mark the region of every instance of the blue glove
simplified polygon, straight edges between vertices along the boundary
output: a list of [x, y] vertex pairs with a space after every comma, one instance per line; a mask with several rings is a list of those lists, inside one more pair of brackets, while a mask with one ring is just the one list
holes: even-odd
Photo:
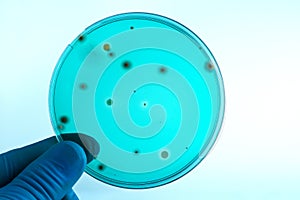
[[83, 144], [79, 142], [66, 141], [58, 143], [55, 137], [52, 137], [39, 142], [22, 148], [16, 149], [0, 155], [0, 199], [36, 200], [51, 199], [51, 200], [72, 199], [78, 199], [78, 198], [72, 189], [72, 187], [80, 177], [82, 174], [86, 165], [87, 161], [91, 161], [99, 151], [99, 145], [90, 145], [92, 149], [83, 148], [87, 144], [91, 144], [91, 140], [88, 140]]

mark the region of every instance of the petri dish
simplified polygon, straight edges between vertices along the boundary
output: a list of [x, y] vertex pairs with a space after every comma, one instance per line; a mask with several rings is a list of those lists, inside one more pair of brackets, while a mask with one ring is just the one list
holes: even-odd
[[[59, 142], [64, 140], [63, 134], [76, 133], [84, 134], [96, 140], [100, 147], [100, 151], [87, 166], [85, 170], [88, 174], [97, 179], [108, 184], [124, 188], [133, 188], [138, 189], [156, 187], [169, 183], [185, 175], [198, 165], [211, 149], [219, 133], [223, 119], [225, 99], [223, 81], [221, 73], [217, 63], [209, 49], [199, 37], [183, 25], [169, 18], [155, 14], [147, 13], [125, 13], [109, 17], [99, 21], [88, 27], [66, 47], [55, 68], [50, 85], [49, 102], [51, 121]], [[89, 149], [88, 144], [83, 139], [82, 143]]]

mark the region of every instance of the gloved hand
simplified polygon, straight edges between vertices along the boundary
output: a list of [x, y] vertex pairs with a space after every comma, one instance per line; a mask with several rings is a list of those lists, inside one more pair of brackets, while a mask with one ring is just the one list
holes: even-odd
[[[70, 199], [79, 199], [71, 188], [81, 176], [87, 163], [87, 159], [91, 162], [91, 155], [94, 157], [99, 151], [99, 146], [91, 144], [93, 153], [89, 154], [89, 150], [81, 147], [82, 143], [77, 143], [70, 141], [66, 141], [58, 143], [55, 137], [51, 137], [37, 143], [21, 148], [10, 151], [0, 155], [0, 199], [23, 200], [21, 199], [32, 200], [37, 200], [49, 199], [53, 200]], [[88, 140], [88, 144], [92, 140]]]

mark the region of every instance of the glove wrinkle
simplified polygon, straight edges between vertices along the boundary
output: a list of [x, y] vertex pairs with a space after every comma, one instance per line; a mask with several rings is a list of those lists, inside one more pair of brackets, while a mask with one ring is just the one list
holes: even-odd
[[51, 137], [42, 141], [20, 148], [9, 151], [0, 155], [0, 187], [2, 187], [8, 184], [9, 183], [18, 175], [32, 162], [44, 153], [51, 147], [57, 143], [57, 141], [55, 137]]
[[29, 165], [10, 183], [4, 187], [0, 189], [0, 198], [5, 196], [14, 199], [39, 199], [60, 200], [66, 195], [67, 191], [71, 191], [71, 188], [80, 177], [83, 172], [86, 165], [86, 158], [85, 153], [79, 145], [70, 141], [65, 141], [55, 145]]

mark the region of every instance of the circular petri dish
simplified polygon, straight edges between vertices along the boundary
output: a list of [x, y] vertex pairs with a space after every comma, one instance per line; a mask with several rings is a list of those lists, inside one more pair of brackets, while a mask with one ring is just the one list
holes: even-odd
[[[100, 147], [100, 151], [87, 166], [85, 171], [96, 179], [109, 184], [125, 188], [148, 188], [163, 185], [173, 181], [183, 176], [197, 166], [210, 150], [218, 135], [222, 123], [224, 111], [224, 90], [222, 77], [216, 61], [207, 47], [198, 36], [181, 24], [168, 18], [154, 14], [146, 13], [125, 13], [106, 18], [86, 28], [65, 50], [58, 62], [52, 77], [49, 98], [49, 105], [52, 124], [59, 141], [64, 141], [63, 134], [77, 133], [84, 134], [96, 140]], [[89, 150], [88, 144], [83, 138], [82, 142]]]

